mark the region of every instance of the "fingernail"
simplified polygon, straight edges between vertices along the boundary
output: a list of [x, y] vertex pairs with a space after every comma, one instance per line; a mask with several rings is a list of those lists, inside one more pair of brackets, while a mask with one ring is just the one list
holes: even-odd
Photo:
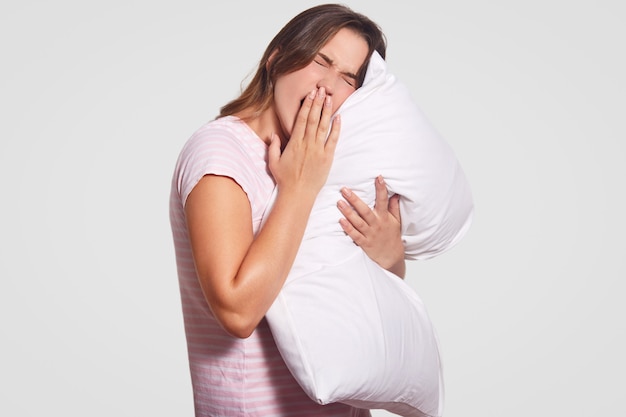
[[316, 89], [314, 89], [310, 92], [309, 97], [310, 99], [314, 99], [316, 95], [317, 92]]
[[320, 97], [324, 97], [325, 95], [325, 89], [326, 88], [322, 87], [318, 89], [318, 96]]
[[382, 176], [380, 174], [377, 178], [378, 183], [380, 184], [384, 184], [384, 180]]
[[325, 102], [325, 106], [327, 107], [331, 107], [332, 103], [331, 96], [326, 96]]
[[344, 195], [344, 197], [349, 197], [353, 194], [352, 193], [349, 189], [344, 187], [341, 190], [342, 195]]

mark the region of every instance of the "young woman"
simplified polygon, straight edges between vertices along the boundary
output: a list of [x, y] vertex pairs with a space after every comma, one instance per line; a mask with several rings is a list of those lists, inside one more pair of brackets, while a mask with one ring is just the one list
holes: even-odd
[[[329, 172], [341, 126], [339, 116], [331, 123], [332, 114], [362, 83], [369, 58], [374, 50], [385, 56], [385, 39], [377, 24], [341, 5], [323, 5], [304, 11], [289, 22], [269, 44], [261, 60], [256, 74], [241, 96], [222, 108], [220, 117], [199, 129], [188, 141], [181, 152], [173, 178], [170, 209], [197, 416], [354, 416], [369, 415], [369, 411], [354, 409], [343, 404], [319, 405], [308, 398], [292, 377], [281, 358], [264, 317], [282, 287], [298, 250], [313, 203]], [[346, 218], [342, 224], [346, 232], [377, 262], [400, 275], [404, 275], [404, 255], [400, 237], [399, 212], [396, 199], [388, 205], [385, 185], [377, 181], [377, 206], [372, 211], [353, 194], [345, 196], [356, 210], [339, 205]], [[278, 192], [271, 213], [263, 212], [275, 186]]]

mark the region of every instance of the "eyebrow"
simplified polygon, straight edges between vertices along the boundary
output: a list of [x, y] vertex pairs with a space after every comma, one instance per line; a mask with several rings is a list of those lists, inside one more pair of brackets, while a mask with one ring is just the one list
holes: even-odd
[[[334, 61], [331, 58], [324, 54], [318, 51], [318, 55], [322, 57], [329, 65], [333, 65]], [[358, 76], [355, 74], [348, 71], [340, 71], [340, 73], [349, 77], [355, 80], [358, 80]]]

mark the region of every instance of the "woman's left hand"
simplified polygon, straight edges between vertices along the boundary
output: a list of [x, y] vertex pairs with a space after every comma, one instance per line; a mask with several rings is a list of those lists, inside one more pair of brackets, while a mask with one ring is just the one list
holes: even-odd
[[342, 194], [349, 204], [343, 201], [338, 202], [338, 208], [345, 217], [340, 223], [344, 231], [355, 243], [363, 249], [368, 256], [382, 267], [399, 276], [404, 277], [405, 271], [404, 248], [401, 237], [401, 223], [399, 203], [399, 195], [395, 195], [390, 198], [383, 178], [379, 176], [375, 180], [376, 194], [375, 206], [373, 210], [348, 188], [342, 188]]

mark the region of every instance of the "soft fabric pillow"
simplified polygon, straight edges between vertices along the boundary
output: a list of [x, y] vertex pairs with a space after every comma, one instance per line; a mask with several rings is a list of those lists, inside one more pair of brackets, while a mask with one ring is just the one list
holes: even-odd
[[374, 180], [380, 173], [384, 177], [390, 192], [400, 194], [403, 237], [407, 259], [426, 259], [443, 252], [458, 242], [470, 225], [473, 208], [471, 193], [465, 177], [452, 150], [438, 135], [412, 100], [405, 86], [387, 71], [385, 62], [376, 52], [372, 57], [363, 86], [348, 98], [340, 110], [342, 127], [333, 165], [326, 184], [318, 195], [298, 254], [286, 283], [266, 316], [276, 343], [288, 367], [307, 394], [320, 404], [340, 402], [363, 408], [381, 408], [405, 416], [440, 416], [442, 408], [443, 389], [437, 339], [428, 315], [418, 295], [400, 278], [384, 270], [370, 259], [343, 232], [338, 222], [341, 216], [336, 206], [342, 186], [348, 186], [371, 206], [375, 200]]

